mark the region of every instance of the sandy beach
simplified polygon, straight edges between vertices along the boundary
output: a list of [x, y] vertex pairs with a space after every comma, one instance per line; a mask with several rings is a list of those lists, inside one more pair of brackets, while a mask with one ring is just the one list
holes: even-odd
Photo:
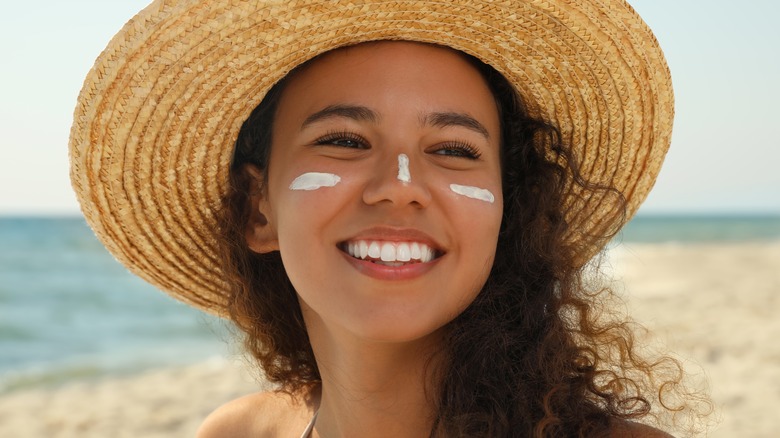
[[[777, 414], [780, 409], [780, 279], [780, 244], [737, 243], [731, 244], [624, 244], [611, 251], [609, 258], [614, 274], [616, 291], [623, 295], [633, 316], [686, 362], [689, 372], [706, 374], [719, 421], [708, 437], [772, 437], [780, 425]], [[203, 418], [216, 407], [230, 399], [267, 387], [251, 376], [238, 360], [216, 359], [182, 368], [160, 369], [138, 375], [99, 381], [76, 381], [54, 389], [27, 389], [0, 396], [0, 436], [12, 438], [63, 437], [192, 437]]]
[[617, 279], [623, 278], [623, 286], [631, 314], [686, 362], [689, 373], [705, 373], [715, 407], [716, 424], [707, 436], [716, 437], [775, 437], [780, 424], [780, 343], [780, 242], [766, 244], [755, 243], [682, 245], [678, 244], [650, 245], [626, 244], [612, 254]]

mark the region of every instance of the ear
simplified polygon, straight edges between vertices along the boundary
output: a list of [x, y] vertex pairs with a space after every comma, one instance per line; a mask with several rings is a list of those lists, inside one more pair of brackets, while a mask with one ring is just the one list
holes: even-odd
[[242, 170], [249, 181], [249, 217], [246, 226], [245, 233], [245, 237], [248, 247], [253, 251], [257, 253], [267, 253], [279, 250], [277, 231], [274, 224], [268, 220], [271, 212], [269, 203], [267, 197], [267, 190], [263, 173], [257, 166], [250, 164], [246, 164]]

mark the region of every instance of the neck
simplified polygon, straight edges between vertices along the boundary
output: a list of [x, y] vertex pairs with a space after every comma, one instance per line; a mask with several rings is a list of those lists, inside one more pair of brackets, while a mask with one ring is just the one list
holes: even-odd
[[426, 338], [409, 342], [380, 342], [360, 339], [347, 335], [333, 333], [320, 326], [310, 332], [310, 338], [322, 379], [322, 395], [315, 429], [319, 436], [329, 438], [359, 436], [365, 436], [367, 431], [371, 431], [371, 437], [429, 437], [435, 415], [434, 409], [436, 361], [430, 359], [438, 346], [440, 334], [434, 334]]

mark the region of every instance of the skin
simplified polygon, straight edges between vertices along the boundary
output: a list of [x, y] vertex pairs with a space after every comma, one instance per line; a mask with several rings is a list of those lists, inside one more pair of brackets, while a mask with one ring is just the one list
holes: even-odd
[[[486, 280], [493, 262], [503, 206], [499, 155], [500, 133], [496, 103], [480, 74], [455, 51], [407, 42], [380, 42], [341, 49], [323, 56], [292, 78], [283, 92], [276, 115], [267, 182], [260, 170], [250, 166], [246, 170], [265, 188], [253, 201], [255, 215], [246, 233], [248, 246], [256, 252], [280, 251], [287, 274], [298, 292], [301, 308], [322, 378], [322, 386], [306, 396], [292, 397], [277, 393], [254, 394], [229, 403], [213, 413], [202, 426], [198, 437], [299, 436], [315, 411], [319, 411], [313, 436], [427, 437], [432, 426], [432, 404], [424, 389], [436, 392], [431, 370], [435, 370], [443, 327], [471, 303]], [[343, 242], [358, 239], [399, 242], [422, 241], [436, 248], [439, 257], [428, 263], [408, 267], [382, 267], [355, 260], [343, 252]], [[307, 172], [333, 173], [342, 179], [335, 186], [303, 191], [288, 189], [292, 180]], [[494, 204], [468, 198], [451, 191], [452, 183], [485, 188], [497, 195]], [[408, 155], [411, 182], [398, 180], [398, 154]], [[433, 123], [435, 113], [464, 115], [479, 125], [463, 124], [463, 118], [444, 118], [448, 123]], [[335, 106], [362, 107], [361, 111], [338, 111], [312, 121], [312, 116]], [[464, 143], [480, 155], [476, 157], [462, 150]]]
[[[422, 388], [431, 382], [425, 366], [439, 347], [441, 329], [471, 303], [486, 280], [494, 257], [503, 206], [501, 198], [490, 204], [453, 193], [448, 186], [453, 183], [483, 187], [501, 194], [499, 121], [495, 101], [480, 74], [456, 52], [427, 45], [384, 41], [330, 52], [296, 75], [286, 86], [276, 113], [267, 185], [257, 201], [258, 219], [247, 232], [248, 245], [258, 253], [279, 250], [288, 275], [299, 294], [301, 307], [323, 380], [322, 396], [310, 405], [287, 405], [274, 395], [250, 397], [227, 409], [234, 413], [263, 406], [278, 433], [278, 418], [287, 418], [293, 435], [303, 430], [315, 406], [319, 410], [315, 436], [357, 436], [370, 429], [378, 436], [426, 436], [432, 424], [430, 402]], [[428, 263], [401, 268], [369, 266], [367, 262], [356, 263], [340, 248], [343, 242], [358, 239], [398, 242], [421, 241], [435, 248], [440, 256]], [[309, 191], [289, 190], [290, 182], [306, 172], [332, 173], [342, 178], [336, 186]], [[372, 118], [342, 111], [311, 121], [311, 116], [338, 105], [368, 108]], [[398, 154], [408, 155], [411, 182], [400, 182], [398, 178]], [[255, 423], [250, 432], [262, 434], [266, 425]], [[259, 169], [249, 169], [256, 178], [263, 178]], [[282, 415], [278, 412], [301, 412], [305, 415]]]
[[[470, 304], [486, 279], [493, 260], [503, 203], [487, 204], [453, 194], [448, 185], [454, 182], [484, 187], [500, 194], [499, 123], [495, 103], [480, 74], [455, 52], [413, 43], [376, 43], [336, 52], [324, 57], [294, 78], [283, 93], [275, 120], [267, 192], [259, 208], [270, 224], [256, 229], [257, 239], [249, 239], [260, 250], [280, 250], [287, 274], [300, 295], [310, 332], [338, 330], [363, 341], [406, 342], [419, 340], [439, 329]], [[360, 238], [387, 241], [423, 241], [445, 253], [421, 275], [394, 279], [377, 279], [346, 262], [340, 243]], [[433, 126], [420, 120], [433, 112], [455, 112], [469, 115], [489, 129], [489, 138], [461, 126]], [[290, 180], [312, 170], [341, 176], [338, 186], [307, 192], [288, 190]], [[359, 120], [350, 116], [334, 115], [305, 125], [309, 116], [334, 105], [357, 105], [376, 113], [376, 120]], [[402, 184], [397, 178], [399, 153], [408, 155], [412, 182]], [[462, 152], [453, 145], [465, 142], [480, 150], [479, 159], [454, 155]], [[327, 135], [338, 132], [336, 139]]]

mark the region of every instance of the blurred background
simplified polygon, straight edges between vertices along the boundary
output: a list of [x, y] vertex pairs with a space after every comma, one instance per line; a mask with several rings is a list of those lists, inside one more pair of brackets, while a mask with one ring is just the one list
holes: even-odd
[[[775, 22], [780, 13], [780, 2], [755, 0], [740, 5], [722, 0], [635, 0], [630, 2], [654, 31], [667, 56], [675, 85], [676, 113], [673, 143], [655, 188], [635, 218], [612, 245], [615, 277], [625, 283], [621, 289], [638, 319], [661, 334], [669, 345], [709, 379], [721, 422], [710, 436], [770, 436], [779, 424], [772, 424], [780, 403], [780, 323], [775, 316], [780, 309], [780, 143], [776, 128], [780, 117], [780, 30]], [[0, 22], [0, 223], [0, 407], [38, 390], [44, 399], [75, 383], [98, 384], [163, 368], [184, 366], [237, 356], [224, 323], [177, 302], [127, 272], [104, 250], [81, 218], [68, 178], [67, 143], [72, 113], [83, 78], [112, 35], [149, 1], [45, 0], [37, 2], [4, 2]], [[0, 436], [4, 426], [28, 414], [18, 410], [0, 415]], [[66, 414], [58, 430], [68, 430]], [[84, 419], [81, 432], [93, 426]]]

